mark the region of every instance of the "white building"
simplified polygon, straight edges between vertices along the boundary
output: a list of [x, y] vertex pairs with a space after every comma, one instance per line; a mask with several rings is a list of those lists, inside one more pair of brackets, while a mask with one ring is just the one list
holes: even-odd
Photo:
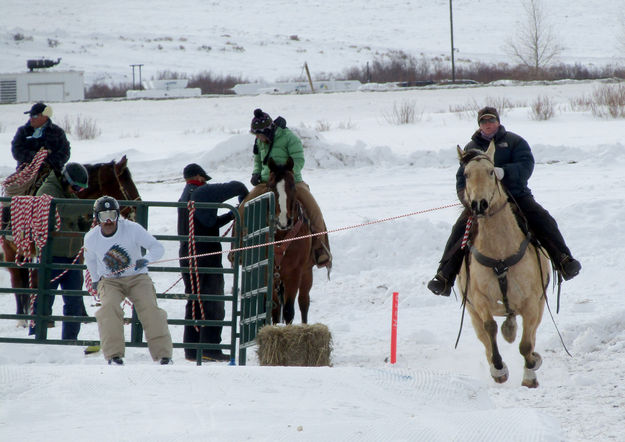
[[33, 71], [32, 72], [14, 73], [0, 73], [0, 103], [38, 102], [36, 101], [49, 102], [77, 101], [84, 99], [84, 76], [82, 71]]

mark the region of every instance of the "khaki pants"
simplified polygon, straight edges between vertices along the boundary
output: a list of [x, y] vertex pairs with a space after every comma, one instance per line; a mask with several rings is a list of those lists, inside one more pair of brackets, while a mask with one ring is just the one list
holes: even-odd
[[123, 357], [125, 353], [125, 345], [122, 303], [126, 297], [134, 304], [134, 308], [143, 327], [148, 346], [152, 359], [156, 361], [164, 357], [171, 358], [173, 345], [167, 322], [167, 313], [157, 305], [156, 293], [151, 279], [146, 273], [118, 278], [102, 278], [97, 287], [101, 302], [101, 306], [95, 315], [97, 320], [102, 350], [104, 358], [108, 360], [116, 356]]
[[[310, 191], [309, 187], [304, 181], [296, 183], [296, 191], [298, 199], [302, 204], [310, 221], [313, 233], [326, 232], [327, 228], [321, 210]], [[253, 188], [245, 198], [239, 205], [239, 212], [243, 226], [245, 226], [244, 221], [244, 206], [246, 202], [263, 194], [269, 191], [265, 183], [261, 183]], [[329, 254], [330, 250], [329, 240], [327, 234], [324, 234], [313, 237], [312, 248], [313, 252], [317, 250], [323, 250], [324, 244]]]

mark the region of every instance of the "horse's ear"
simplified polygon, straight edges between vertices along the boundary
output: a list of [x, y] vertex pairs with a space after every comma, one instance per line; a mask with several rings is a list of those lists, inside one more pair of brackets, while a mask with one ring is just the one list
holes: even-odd
[[462, 160], [464, 155], [464, 151], [462, 149], [458, 144], [457, 147], [457, 152], [458, 158], [461, 162]]
[[486, 152], [486, 154], [494, 165], [494, 163], [495, 145], [493, 140], [491, 140], [488, 148]]
[[127, 160], [127, 159], [126, 155], [123, 155], [123, 156], [118, 163], [119, 166], [121, 167], [126, 166]]
[[286, 164], [287, 168], [289, 171], [293, 170], [294, 165], [294, 161], [292, 157], [289, 156]]

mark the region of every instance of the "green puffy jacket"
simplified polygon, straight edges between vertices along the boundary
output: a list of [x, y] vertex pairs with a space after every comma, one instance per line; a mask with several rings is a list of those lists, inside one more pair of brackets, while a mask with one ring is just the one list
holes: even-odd
[[[294, 163], [293, 171], [296, 182], [301, 182], [302, 178], [301, 171], [305, 162], [303, 147], [301, 141], [292, 131], [287, 128], [276, 127], [273, 144], [269, 157], [273, 159], [276, 164], [282, 165], [286, 163], [289, 156], [293, 159]], [[267, 159], [267, 164], [262, 163], [270, 147], [270, 143], [265, 143], [257, 140], [258, 153], [254, 154], [254, 166], [253, 173], [260, 173], [262, 182], [268, 182], [270, 172]]]
[[[77, 205], [57, 204], [57, 209], [61, 219], [60, 231], [85, 231], [89, 230], [90, 223], [85, 215], [90, 215], [92, 208], [90, 205]], [[81, 236], [72, 237], [62, 236], [55, 236], [52, 242], [52, 255], [62, 257], [75, 257], [83, 245], [83, 240]], [[54, 172], [51, 172], [37, 192], [35, 196], [40, 196], [45, 194], [57, 198], [78, 199], [77, 195], [70, 193], [66, 193], [62, 187], [60, 179]]]

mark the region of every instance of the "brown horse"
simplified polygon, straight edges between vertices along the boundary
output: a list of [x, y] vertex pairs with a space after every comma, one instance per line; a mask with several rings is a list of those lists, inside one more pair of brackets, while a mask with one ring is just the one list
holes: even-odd
[[[300, 310], [302, 323], [307, 324], [307, 319], [310, 299], [309, 294], [313, 281], [312, 269], [314, 265], [311, 254], [311, 236], [302, 239], [289, 241], [277, 244], [274, 250], [274, 276], [272, 320], [274, 324], [281, 322], [281, 318], [287, 324], [292, 323], [295, 315], [294, 304], [297, 296]], [[296, 198], [295, 178], [293, 172], [293, 161], [290, 157], [285, 165], [277, 165], [271, 158], [269, 161], [270, 175], [267, 186], [275, 195], [276, 203], [277, 231], [275, 237], [276, 241], [296, 238], [309, 235], [311, 230], [302, 205]]]
[[[84, 165], [89, 174], [88, 188], [78, 193], [77, 196], [82, 199], [95, 199], [104, 195], [108, 195], [120, 200], [141, 200], [127, 165], [127, 160], [125, 154], [119, 162], [112, 161], [108, 163], [88, 164]], [[27, 288], [31, 286], [36, 287], [37, 282], [36, 271], [32, 271], [30, 283], [28, 268], [8, 268], [10, 275], [12, 288]], [[15, 262], [17, 250], [13, 242], [5, 238], [2, 244], [5, 262]], [[17, 314], [28, 314], [29, 294], [16, 294]], [[133, 207], [127, 206], [121, 210], [123, 216], [133, 218], [135, 211]]]
[[514, 342], [517, 330], [516, 315], [523, 317], [523, 330], [519, 350], [525, 361], [522, 385], [531, 388], [538, 387], [536, 372], [542, 362], [541, 356], [535, 351], [536, 331], [541, 321], [546, 299], [545, 290], [549, 282], [549, 262], [544, 251], [533, 244], [529, 235], [520, 228], [506, 193], [494, 172], [494, 145], [492, 141], [486, 153], [474, 150], [464, 153], [458, 147], [458, 154], [463, 165], [466, 184], [463, 202], [470, 210], [477, 231], [468, 243], [470, 250], [458, 278], [458, 283], [468, 310], [477, 336], [484, 346], [492, 377], [498, 384], [508, 380], [508, 369], [501, 356], [497, 344], [497, 323], [492, 316], [506, 316], [500, 330], [507, 342]]

